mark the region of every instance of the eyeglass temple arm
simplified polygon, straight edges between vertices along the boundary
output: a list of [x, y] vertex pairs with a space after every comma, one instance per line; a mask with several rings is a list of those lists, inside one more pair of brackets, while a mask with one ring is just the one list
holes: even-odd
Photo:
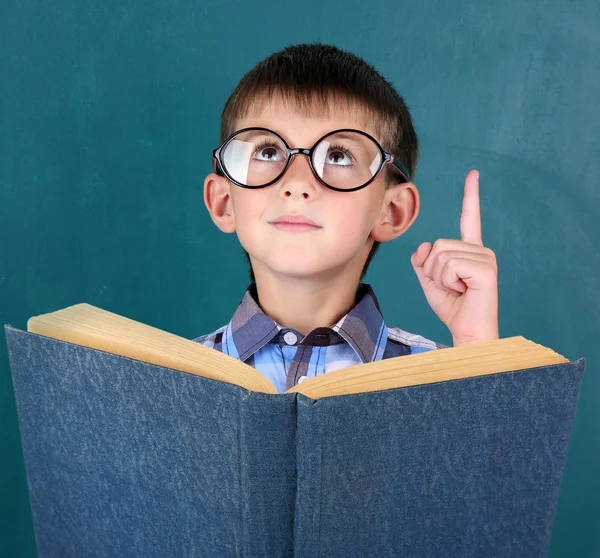
[[389, 154], [389, 162], [394, 164], [401, 172], [406, 179], [407, 182], [409, 182], [411, 177], [409, 172], [404, 165], [403, 165], [398, 161], [395, 158], [393, 154]]
[[216, 150], [213, 150], [213, 172], [219, 176], [224, 176], [224, 173], [223, 173], [219, 162], [216, 154], [217, 154], [218, 149], [214, 149]]

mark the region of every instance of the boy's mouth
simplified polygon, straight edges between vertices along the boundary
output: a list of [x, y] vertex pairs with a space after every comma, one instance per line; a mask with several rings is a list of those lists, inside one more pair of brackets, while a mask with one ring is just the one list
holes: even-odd
[[288, 232], [294, 232], [298, 233], [305, 232], [316, 231], [320, 229], [321, 227], [316, 226], [305, 223], [299, 223], [277, 222], [272, 222], [273, 226], [280, 230]]
[[299, 214], [284, 214], [269, 222], [274, 226], [280, 230], [291, 232], [306, 232], [315, 231], [322, 228], [311, 219], [306, 216]]

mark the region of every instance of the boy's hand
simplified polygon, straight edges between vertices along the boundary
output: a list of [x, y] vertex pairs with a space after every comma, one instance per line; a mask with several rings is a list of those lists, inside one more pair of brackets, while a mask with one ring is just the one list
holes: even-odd
[[498, 273], [495, 253], [490, 249], [484, 247], [482, 242], [479, 195], [479, 172], [473, 169], [466, 177], [460, 227], [462, 240], [446, 239], [439, 239], [432, 245], [428, 242], [423, 243], [411, 257], [411, 262], [423, 289], [427, 300], [434, 312], [451, 331], [454, 346], [464, 345], [499, 339], [498, 316]]

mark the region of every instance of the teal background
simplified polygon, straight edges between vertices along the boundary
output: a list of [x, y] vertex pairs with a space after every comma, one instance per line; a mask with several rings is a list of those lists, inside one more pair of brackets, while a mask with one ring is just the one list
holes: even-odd
[[[569, 450], [549, 556], [600, 557], [600, 416], [599, 397], [600, 233], [600, 4], [595, 0], [484, 3], [466, 0], [454, 2], [334, 2], [330, 0], [262, 3], [178, 1], [102, 2], [59, 0], [53, 2], [3, 1], [0, 12], [0, 321], [25, 330], [27, 318], [83, 301], [189, 338], [213, 331], [228, 321], [248, 284], [248, 273], [238, 237], [221, 233], [211, 221], [203, 203], [203, 179], [211, 170], [211, 150], [217, 146], [222, 105], [243, 74], [261, 59], [289, 44], [318, 41], [332, 43], [361, 55], [391, 81], [410, 106], [423, 149], [415, 180], [421, 194], [421, 214], [407, 234], [381, 247], [365, 280], [375, 287], [387, 323], [451, 345], [451, 335], [428, 306], [408, 257], [422, 241], [458, 237], [464, 178], [472, 167], [480, 170], [483, 241], [499, 258], [500, 336], [522, 335], [573, 359], [586, 356], [587, 368]], [[6, 342], [0, 343], [0, 555], [35, 557], [35, 545]]]

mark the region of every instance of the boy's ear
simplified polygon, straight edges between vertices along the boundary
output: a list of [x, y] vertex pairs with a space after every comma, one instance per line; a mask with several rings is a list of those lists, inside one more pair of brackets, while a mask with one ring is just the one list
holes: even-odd
[[227, 179], [214, 173], [210, 173], [205, 179], [204, 184], [204, 202], [214, 223], [222, 232], [229, 233], [235, 232], [235, 219], [232, 202], [231, 193], [231, 185]]
[[395, 185], [385, 192], [380, 217], [371, 232], [371, 236], [378, 242], [386, 242], [392, 240], [407, 231], [416, 219], [420, 206], [420, 199], [418, 190], [414, 184], [410, 182]]

